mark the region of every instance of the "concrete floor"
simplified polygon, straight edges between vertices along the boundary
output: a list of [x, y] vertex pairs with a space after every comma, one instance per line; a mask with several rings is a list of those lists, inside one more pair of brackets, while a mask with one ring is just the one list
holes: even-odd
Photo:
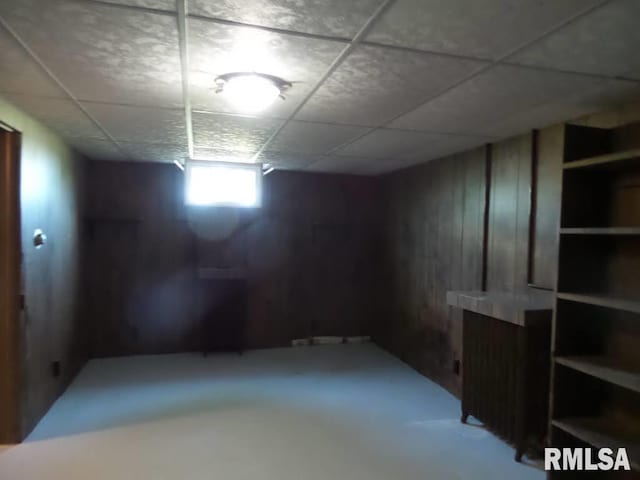
[[19, 480], [153, 479], [296, 480], [334, 479], [435, 480], [471, 479], [542, 480], [545, 473], [534, 467], [513, 462], [514, 450], [480, 427], [459, 424], [459, 403], [453, 396], [370, 343], [251, 351], [240, 357], [236, 355], [203, 356], [186, 354], [92, 360], [23, 444], [0, 451], [0, 479]]

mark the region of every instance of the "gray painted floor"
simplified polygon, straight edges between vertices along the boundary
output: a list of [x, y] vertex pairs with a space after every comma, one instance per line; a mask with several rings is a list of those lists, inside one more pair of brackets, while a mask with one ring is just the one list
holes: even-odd
[[0, 451], [0, 478], [15, 480], [187, 479], [262, 480], [338, 479], [433, 480], [473, 479], [542, 480], [545, 473], [534, 467], [513, 462], [513, 449], [480, 427], [459, 424], [459, 402], [453, 396], [372, 344], [307, 347], [252, 351], [239, 355], [200, 356], [187, 354], [92, 360], [22, 445]]

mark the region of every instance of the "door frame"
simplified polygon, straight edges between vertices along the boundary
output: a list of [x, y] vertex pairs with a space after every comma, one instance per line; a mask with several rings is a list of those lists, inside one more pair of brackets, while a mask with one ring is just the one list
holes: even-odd
[[22, 379], [22, 363], [21, 359], [22, 339], [20, 324], [22, 305], [21, 265], [22, 261], [20, 225], [20, 162], [21, 134], [0, 121], [0, 406], [0, 444], [13, 444], [22, 441], [21, 389]]

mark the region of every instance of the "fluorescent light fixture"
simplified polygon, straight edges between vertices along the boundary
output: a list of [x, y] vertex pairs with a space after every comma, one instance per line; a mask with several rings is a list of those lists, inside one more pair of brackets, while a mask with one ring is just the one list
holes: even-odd
[[216, 92], [221, 93], [233, 103], [235, 107], [242, 112], [247, 113], [256, 113], [265, 109], [273, 103], [278, 97], [282, 97], [283, 91], [290, 87], [291, 83], [275, 76], [251, 72], [235, 72], [219, 76], [216, 79], [217, 88]]
[[250, 164], [219, 162], [190, 161], [186, 165], [186, 203], [190, 205], [213, 206], [259, 207], [261, 203], [261, 196], [262, 168], [261, 164]]

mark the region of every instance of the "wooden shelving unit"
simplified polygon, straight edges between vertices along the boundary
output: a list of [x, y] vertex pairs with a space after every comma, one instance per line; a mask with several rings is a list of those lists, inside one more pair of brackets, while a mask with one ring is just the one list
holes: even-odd
[[640, 372], [634, 370], [632, 366], [630, 367], [613, 358], [608, 357], [604, 355], [581, 355], [577, 356], [556, 356], [555, 362], [578, 371], [634, 391], [640, 393]]
[[[553, 324], [553, 348], [550, 439], [552, 446], [570, 447], [591, 446], [595, 448], [626, 448], [634, 470], [640, 471], [640, 153], [638, 138], [640, 124], [611, 130], [567, 125], [565, 132], [565, 148], [558, 276]], [[550, 478], [569, 478], [560, 472], [550, 472]]]
[[569, 418], [562, 420], [553, 420], [552, 425], [583, 441], [598, 448], [626, 448], [629, 460], [633, 468], [640, 470], [640, 443], [637, 439], [640, 432], [640, 425], [636, 425], [624, 422], [613, 418], [599, 417], [599, 418], [588, 417], [586, 418]]

